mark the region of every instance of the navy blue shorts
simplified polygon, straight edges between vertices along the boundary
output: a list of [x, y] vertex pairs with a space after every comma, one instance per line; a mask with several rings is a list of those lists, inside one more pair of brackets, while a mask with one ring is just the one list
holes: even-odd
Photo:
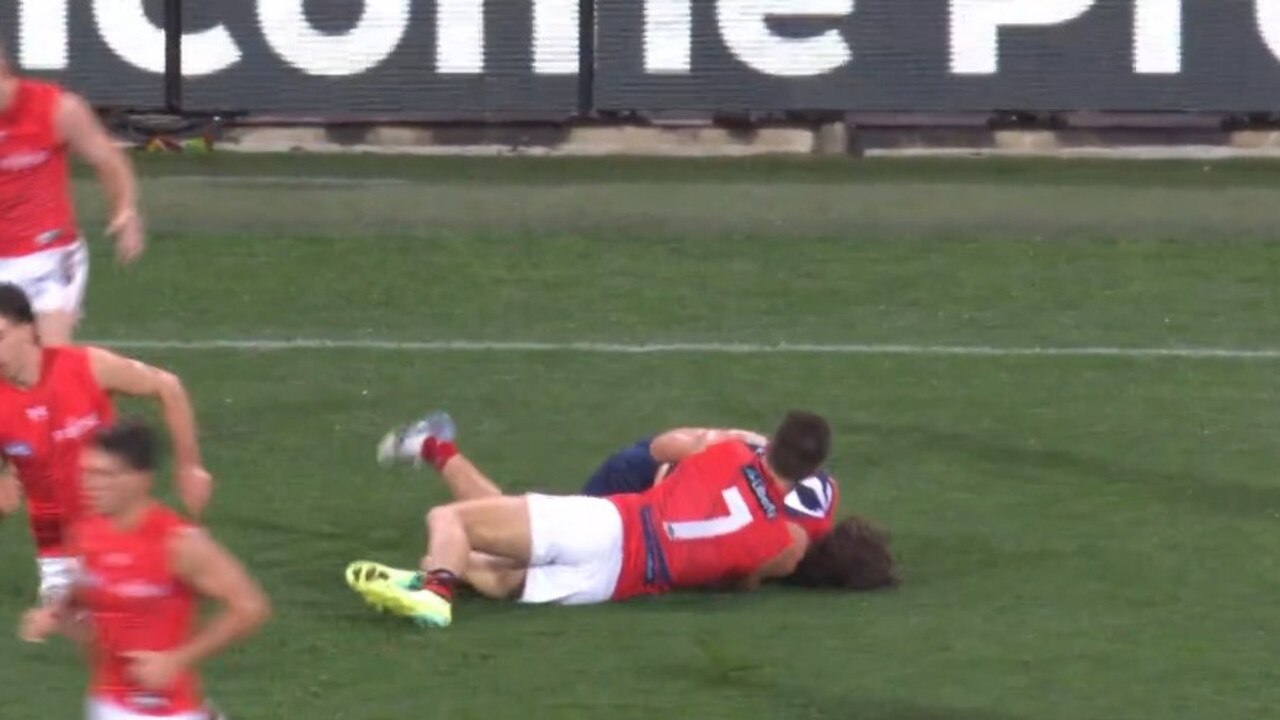
[[580, 494], [599, 497], [612, 495], [643, 492], [653, 486], [659, 465], [650, 453], [650, 444], [654, 438], [645, 438], [609, 456], [592, 475], [582, 490]]

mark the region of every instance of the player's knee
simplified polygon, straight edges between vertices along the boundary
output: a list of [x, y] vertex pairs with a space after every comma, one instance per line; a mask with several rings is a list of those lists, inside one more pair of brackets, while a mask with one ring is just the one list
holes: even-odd
[[424, 521], [428, 531], [434, 531], [446, 525], [455, 523], [457, 519], [457, 514], [454, 508], [450, 505], [443, 505], [434, 507], [428, 510], [424, 517]]

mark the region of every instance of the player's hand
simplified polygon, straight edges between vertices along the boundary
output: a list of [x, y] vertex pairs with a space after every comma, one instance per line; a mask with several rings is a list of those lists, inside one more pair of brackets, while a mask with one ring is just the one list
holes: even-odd
[[192, 464], [183, 466], [178, 469], [175, 481], [180, 498], [185, 508], [192, 518], [199, 519], [202, 515], [211, 497], [213, 486], [213, 479], [211, 475], [202, 465]]
[[22, 617], [19, 626], [18, 635], [21, 640], [31, 643], [42, 643], [49, 637], [57, 632], [60, 623], [55, 609], [47, 607], [39, 607], [28, 610]]
[[136, 651], [122, 654], [131, 662], [125, 672], [131, 680], [145, 690], [156, 692], [168, 690], [186, 666], [176, 653], [168, 652]]
[[117, 261], [121, 264], [130, 264], [140, 257], [145, 248], [145, 242], [142, 221], [136, 210], [131, 209], [116, 214], [107, 228], [107, 233], [115, 238]]

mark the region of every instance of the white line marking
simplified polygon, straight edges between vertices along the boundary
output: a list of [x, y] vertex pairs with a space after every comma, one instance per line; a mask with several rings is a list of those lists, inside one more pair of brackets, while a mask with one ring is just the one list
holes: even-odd
[[562, 352], [610, 354], [748, 354], [855, 355], [969, 356], [990, 357], [1070, 357], [1280, 360], [1280, 348], [1249, 349], [1204, 347], [1134, 348], [1097, 346], [1085, 347], [1022, 347], [963, 345], [782, 343], [778, 344], [696, 342], [650, 343], [480, 341], [456, 340], [414, 341], [306, 338], [276, 340], [233, 339], [183, 340], [116, 339], [112, 340], [88, 340], [83, 342], [124, 349], [276, 351], [299, 350], [362, 350], [436, 352]]
[[409, 179], [382, 177], [305, 176], [277, 175], [228, 175], [211, 174], [207, 175], [158, 175], [145, 177], [144, 182], [169, 182], [232, 185], [238, 186], [253, 185], [306, 185], [322, 187], [369, 186], [411, 186], [416, 184]]

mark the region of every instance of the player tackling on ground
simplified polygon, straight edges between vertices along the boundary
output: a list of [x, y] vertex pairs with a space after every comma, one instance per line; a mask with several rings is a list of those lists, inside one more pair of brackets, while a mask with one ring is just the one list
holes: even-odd
[[137, 210], [136, 179], [129, 159], [114, 143], [85, 100], [54, 85], [14, 75], [0, 45], [0, 281], [16, 282], [29, 293], [36, 311], [42, 339], [48, 345], [69, 344], [79, 317], [89, 271], [88, 250], [77, 226], [68, 169], [68, 148], [94, 167], [110, 207], [109, 233], [115, 236], [118, 261], [129, 264], [145, 250], [142, 223]]
[[75, 346], [44, 347], [37, 332], [32, 306], [25, 293], [16, 285], [0, 282], [0, 464], [0, 516], [17, 511], [23, 489], [40, 572], [40, 596], [49, 600], [64, 590], [74, 570], [75, 561], [65, 553], [63, 531], [80, 514], [79, 457], [83, 444], [97, 428], [111, 423], [115, 414], [111, 394], [155, 398], [166, 422], [174, 452], [175, 487], [187, 511], [199, 517], [212, 493], [212, 478], [203, 467], [192, 406], [181, 381], [171, 373], [99, 348]]
[[[681, 460], [714, 444], [728, 440], [738, 440], [756, 448], [763, 448], [769, 442], [765, 435], [749, 430], [723, 428], [679, 427], [637, 441], [612, 454], [594, 471], [582, 489], [581, 494], [600, 497], [646, 491], [662, 480]], [[784, 511], [790, 519], [805, 530], [811, 543], [821, 540], [835, 526], [835, 514], [839, 504], [839, 487], [834, 477], [823, 468], [816, 473], [797, 482], [784, 497]]]
[[[805, 531], [782, 513], [782, 500], [797, 479], [811, 476], [826, 458], [830, 438], [827, 424], [819, 415], [790, 413], [764, 448], [758, 450], [739, 440], [722, 441], [685, 458], [662, 482], [646, 492], [608, 497], [506, 496], [454, 446], [452, 422], [446, 415], [433, 415], [384, 441], [380, 454], [406, 460], [422, 457], [437, 467], [455, 496], [472, 498], [431, 509], [427, 516], [429, 542], [420, 573], [401, 571], [361, 560], [348, 566], [346, 581], [372, 605], [434, 627], [451, 624], [454, 586], [463, 581], [486, 596], [536, 603], [584, 604], [620, 600], [682, 588], [752, 589], [767, 579], [791, 576], [801, 563], [809, 544]], [[876, 580], [866, 576], [863, 586], [892, 585], [892, 564], [882, 538], [858, 532], [859, 547], [874, 543], [887, 561]]]
[[[18, 635], [30, 642], [41, 642], [58, 631], [86, 643], [92, 670], [87, 711], [88, 720], [143, 720], [150, 717], [174, 720], [209, 720], [219, 716], [207, 706], [195, 668], [236, 640], [252, 634], [270, 614], [269, 601], [239, 562], [210, 536], [150, 496], [156, 462], [155, 437], [146, 425], [125, 423], [98, 430], [86, 446], [81, 459], [85, 496], [93, 512], [70, 528], [69, 547], [81, 564], [72, 592], [53, 604], [33, 608], [23, 616]], [[215, 601], [222, 609], [197, 632], [194, 628], [197, 601], [202, 597]]]

